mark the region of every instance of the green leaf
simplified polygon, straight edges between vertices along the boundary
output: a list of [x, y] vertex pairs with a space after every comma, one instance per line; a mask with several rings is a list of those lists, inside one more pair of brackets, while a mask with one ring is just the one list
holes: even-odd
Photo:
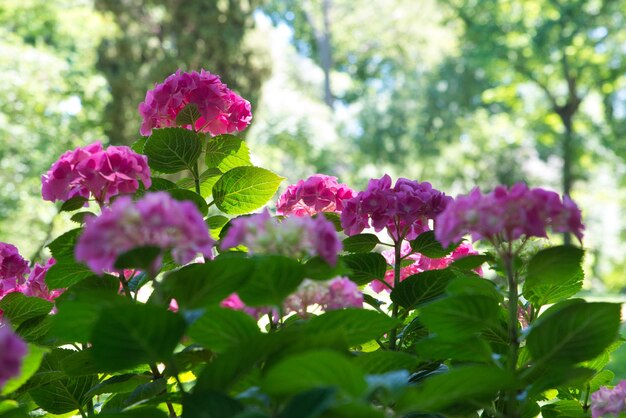
[[367, 233], [355, 235], [348, 237], [343, 240], [343, 247], [344, 251], [348, 252], [357, 253], [365, 253], [369, 252], [375, 248], [380, 242], [377, 236], [373, 234]]
[[538, 306], [555, 303], [573, 296], [582, 288], [584, 273], [581, 265], [584, 252], [579, 248], [571, 246], [559, 246], [542, 250], [531, 259], [528, 266], [528, 270], [523, 289], [523, 294], [533, 305]]
[[212, 307], [207, 309], [203, 315], [190, 326], [187, 334], [198, 343], [216, 352], [220, 353], [225, 351], [231, 347], [249, 340], [261, 332], [255, 320], [247, 314], [241, 311], [216, 307]]
[[250, 152], [246, 144], [243, 140], [232, 135], [221, 135], [210, 139], [207, 141], [205, 162], [208, 168], [217, 168], [223, 172], [226, 172], [235, 167], [247, 166], [251, 166], [250, 156]]
[[98, 395], [109, 393], [120, 393], [131, 392], [138, 386], [149, 382], [153, 377], [147, 374], [143, 375], [132, 373], [127, 373], [129, 374], [116, 375], [107, 379], [90, 389], [87, 396], [92, 397]]
[[317, 388], [297, 395], [292, 398], [280, 415], [280, 418], [317, 418], [336, 402], [335, 400], [337, 389], [332, 387], [327, 388]]
[[357, 253], [341, 256], [340, 259], [352, 272], [347, 276], [358, 285], [361, 286], [366, 284], [375, 279], [383, 280], [387, 269], [387, 262], [381, 254], [377, 253]]
[[76, 377], [100, 373], [104, 371], [103, 368], [98, 366], [95, 362], [93, 355], [93, 349], [90, 347], [80, 351], [74, 352], [66, 357], [61, 361], [61, 369], [68, 377]]
[[58, 262], [51, 266], [45, 277], [45, 282], [49, 289], [55, 289], [66, 288], [87, 278], [94, 276], [94, 273], [87, 267], [85, 265], [67, 261], [62, 262]]
[[303, 267], [306, 269], [305, 277], [312, 280], [328, 280], [340, 276], [348, 276], [351, 272], [340, 257], [338, 261], [334, 266], [329, 265], [327, 261], [318, 256], [314, 256], [307, 260]]
[[172, 298], [176, 299], [180, 307], [186, 309], [193, 309], [220, 302], [241, 287], [250, 277], [256, 267], [253, 259], [242, 258], [219, 258], [208, 261], [203, 264], [192, 264], [167, 273], [161, 287], [167, 296], [168, 300]]
[[396, 406], [396, 410], [400, 412], [418, 411], [423, 412], [441, 412], [450, 407], [456, 406], [461, 403], [470, 402], [479, 404], [483, 401], [495, 396], [498, 391], [512, 387], [515, 382], [513, 377], [507, 371], [491, 366], [476, 365], [454, 369], [447, 373], [436, 375], [426, 380], [415, 389], [408, 389]]
[[74, 263], [74, 248], [77, 241], [78, 237], [82, 232], [83, 228], [75, 228], [65, 233], [58, 237], [49, 244], [47, 245], [56, 261], [59, 264], [67, 261], [68, 262]]
[[541, 415], [546, 418], [582, 418], [587, 417], [590, 415], [584, 411], [580, 402], [573, 400], [557, 400], [559, 401], [541, 407]]
[[458, 259], [451, 263], [450, 267], [456, 268], [460, 270], [473, 270], [478, 268], [482, 266], [485, 262], [489, 262], [493, 260], [493, 257], [486, 255], [468, 255]]
[[202, 151], [202, 145], [201, 140], [197, 134], [189, 130], [182, 128], [164, 128], [153, 130], [151, 136], [147, 140], [144, 146], [144, 154], [148, 156], [148, 162], [150, 167], [160, 172], [170, 174], [176, 173], [186, 169], [193, 171], [199, 157]]
[[1, 393], [4, 397], [18, 389], [30, 379], [38, 370], [44, 355], [47, 351], [46, 349], [30, 344], [28, 346], [28, 353], [23, 359], [19, 375], [8, 380], [2, 389]]
[[222, 393], [215, 391], [201, 391], [190, 395], [186, 395], [183, 401], [183, 413], [182, 418], [232, 418], [244, 410], [243, 405], [236, 400]]
[[457, 296], [450, 296], [431, 303], [421, 309], [420, 318], [421, 322], [425, 324], [430, 331], [439, 337], [448, 340], [462, 340], [475, 334], [496, 323], [500, 309], [498, 302], [494, 298], [481, 295], [459, 295]]
[[71, 216], [70, 220], [79, 224], [84, 224], [89, 217], [96, 216], [93, 212], [87, 211], [82, 211], [76, 213]]
[[161, 191], [166, 191], [175, 190], [179, 188], [176, 183], [166, 179], [158, 177], [152, 177], [151, 179], [152, 183], [148, 191], [152, 192]]
[[229, 218], [225, 216], [221, 215], [215, 215], [207, 218], [206, 221], [208, 227], [210, 231], [211, 236], [216, 239], [219, 239], [220, 232], [229, 220]]
[[143, 152], [145, 144], [148, 139], [148, 137], [142, 137], [137, 140], [131, 144], [131, 149], [137, 153], [140, 154], [144, 154], [144, 152]]
[[305, 352], [288, 357], [272, 367], [266, 374], [261, 384], [262, 389], [271, 395], [280, 396], [291, 395], [316, 388], [329, 387], [337, 387], [342, 391], [351, 396], [358, 397], [363, 394], [367, 387], [362, 371], [343, 356], [333, 351], [321, 350]]
[[362, 353], [351, 360], [362, 369], [367, 374], [381, 374], [397, 370], [407, 370], [412, 371], [417, 367], [418, 359], [414, 356], [404, 352], [394, 351], [387, 351], [379, 350], [374, 352]]
[[415, 345], [415, 349], [420, 359], [427, 360], [445, 360], [450, 359], [458, 361], [477, 362], [488, 363], [492, 361], [492, 351], [489, 345], [483, 338], [473, 337], [462, 339], [456, 339], [452, 341], [434, 337], [419, 340]]
[[235, 167], [224, 174], [215, 184], [213, 188], [213, 196], [216, 206], [222, 211], [227, 214], [236, 215], [248, 213], [257, 209], [264, 205], [275, 193], [284, 178], [281, 177], [268, 170], [258, 167]]
[[76, 196], [64, 202], [61, 207], [59, 211], [62, 212], [70, 212], [83, 208], [88, 201], [88, 199], [84, 197], [80, 196]]
[[115, 268], [120, 270], [125, 269], [129, 269], [152, 270], [152, 266], [161, 253], [161, 248], [154, 246], [146, 246], [142, 247], [137, 247], [120, 255], [116, 260], [114, 266]]
[[28, 342], [45, 344], [47, 341], [43, 341], [47, 335], [50, 329], [52, 321], [52, 315], [43, 315], [25, 321], [16, 329], [16, 333], [23, 339]]
[[167, 379], [162, 377], [140, 385], [134, 389], [125, 401], [125, 405], [132, 405], [145, 400], [153, 398], [161, 394], [166, 393], [167, 389]]
[[[200, 188], [200, 195], [204, 198], [206, 198], [212, 194], [212, 189], [214, 185], [218, 180], [223, 173], [223, 172], [218, 169], [214, 168], [209, 168], [200, 174], [199, 178]], [[181, 188], [193, 191], [195, 192], [195, 180], [192, 178], [185, 178], [177, 182], [178, 186]]]
[[49, 313], [54, 305], [47, 300], [35, 297], [28, 297], [21, 293], [17, 292], [13, 292], [4, 296], [0, 301], [0, 308], [3, 312], [3, 319], [7, 320], [13, 327], [17, 327], [24, 322], [30, 319], [45, 315]]
[[620, 322], [620, 304], [596, 302], [592, 303], [580, 302], [566, 304], [560, 310], [558, 305], [542, 315], [532, 326], [527, 338], [526, 346], [536, 364], [572, 364], [591, 359], [601, 354], [617, 338]]
[[194, 126], [197, 120], [200, 119], [201, 115], [196, 104], [192, 103], [188, 103], [184, 108], [180, 110], [176, 117], [175, 121], [177, 126], [185, 126], [189, 125]]
[[324, 313], [311, 319], [308, 324], [308, 330], [312, 332], [318, 332], [322, 333], [329, 330], [339, 331], [346, 337], [346, 341], [350, 346], [354, 346], [365, 343], [386, 333], [393, 327], [398, 325], [398, 321], [391, 318], [386, 315], [370, 310], [358, 309], [355, 308], [330, 311]]
[[253, 258], [255, 267], [249, 279], [241, 288], [236, 290], [239, 296], [248, 306], [280, 305], [286, 296], [294, 292], [305, 277], [305, 270], [303, 266], [295, 260], [286, 257], [275, 255], [269, 255], [265, 256], [257, 256]]
[[410, 309], [420, 306], [442, 297], [447, 287], [453, 280], [457, 278], [456, 274], [450, 269], [443, 269], [439, 270], [431, 270], [416, 274], [408, 277], [399, 283], [397, 287], [392, 290], [390, 297], [393, 302], [405, 308]]
[[193, 191], [182, 189], [175, 189], [168, 192], [174, 199], [181, 201], [191, 201], [196, 206], [203, 217], [208, 213], [208, 207], [207, 203], [204, 198]]
[[422, 233], [416, 238], [410, 242], [412, 250], [421, 254], [429, 258], [443, 258], [449, 254], [460, 245], [460, 243], [452, 244], [445, 248], [435, 239], [434, 231], [427, 231]]
[[139, 364], [166, 361], [170, 359], [174, 350], [185, 330], [185, 321], [181, 316], [154, 305], [133, 304], [125, 306], [118, 306], [103, 309], [100, 313], [98, 321], [94, 325], [92, 333], [93, 356], [97, 365], [107, 370], [119, 370], [131, 367]]
[[121, 412], [109, 412], [99, 413], [97, 417], [110, 418], [167, 418], [168, 416], [166, 413], [156, 408], [146, 407], [136, 408]]

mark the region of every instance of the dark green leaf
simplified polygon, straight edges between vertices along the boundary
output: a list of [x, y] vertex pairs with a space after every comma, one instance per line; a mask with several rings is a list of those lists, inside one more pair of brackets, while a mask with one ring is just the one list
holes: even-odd
[[76, 196], [68, 200], [63, 203], [60, 209], [60, 212], [71, 212], [79, 209], [83, 207], [84, 207], [88, 200], [87, 198], [80, 196]]
[[620, 305], [608, 303], [581, 303], [568, 303], [561, 310], [557, 304], [552, 311], [544, 313], [533, 325], [528, 335], [526, 346], [537, 364], [572, 364], [591, 359], [601, 354], [617, 338], [620, 322]]
[[51, 310], [54, 304], [46, 300], [35, 297], [28, 297], [21, 293], [17, 292], [13, 292], [4, 296], [0, 301], [0, 308], [3, 312], [3, 318], [13, 325], [12, 326], [17, 327], [24, 322], [30, 319], [42, 316], [48, 314]]
[[45, 338], [50, 330], [52, 322], [52, 315], [45, 315], [36, 317], [25, 321], [17, 328], [16, 333], [23, 339], [28, 342], [35, 343], [45, 344]]
[[305, 270], [301, 264], [290, 258], [274, 255], [254, 257], [254, 270], [249, 279], [237, 292], [240, 297], [246, 304], [251, 306], [280, 305], [285, 297], [294, 292], [305, 277]]
[[131, 405], [135, 404], [144, 400], [153, 398], [161, 394], [166, 393], [167, 389], [167, 382], [166, 378], [161, 377], [152, 381], [142, 384], [133, 390], [125, 402], [126, 405]]
[[556, 402], [545, 405], [541, 408], [541, 413], [543, 417], [548, 418], [582, 418], [587, 417], [590, 415], [584, 411], [580, 402], [573, 400], [559, 400]]
[[443, 295], [447, 286], [458, 276], [450, 269], [442, 269], [440, 270], [431, 270], [416, 274], [408, 277], [400, 283], [397, 287], [393, 289], [390, 296], [392, 301], [405, 308], [412, 309], [437, 299]]
[[183, 403], [183, 413], [182, 418], [232, 418], [245, 409], [243, 405], [236, 400], [222, 393], [215, 391], [204, 391], [185, 396]]
[[482, 266], [486, 262], [492, 261], [494, 259], [488, 255], [469, 255], [458, 259], [453, 262], [450, 266], [462, 270], [473, 270], [478, 268]]
[[151, 136], [147, 140], [144, 146], [144, 154], [148, 156], [148, 162], [150, 167], [160, 172], [170, 174], [179, 172], [186, 169], [193, 171], [196, 163], [202, 151], [202, 145], [201, 140], [197, 134], [189, 130], [182, 128], [164, 128], [153, 130]]
[[380, 242], [377, 236], [373, 234], [367, 233], [355, 235], [346, 238], [343, 241], [343, 247], [344, 251], [355, 253], [365, 253], [369, 252], [375, 248]]
[[131, 367], [138, 364], [165, 361], [171, 358], [174, 349], [185, 331], [185, 322], [181, 316], [154, 305], [133, 304], [102, 309], [92, 331], [93, 356], [97, 365], [108, 370], [119, 370]]
[[397, 321], [383, 314], [374, 311], [361, 309], [344, 309], [340, 310], [329, 311], [321, 315], [311, 319], [308, 324], [308, 330], [312, 332], [322, 332], [330, 330], [339, 331], [346, 337], [346, 341], [350, 346], [354, 346], [365, 343], [382, 335], [387, 332], [393, 327], [399, 325]]
[[232, 135], [221, 135], [210, 139], [207, 141], [205, 162], [208, 168], [218, 168], [221, 172], [226, 172], [233, 168], [243, 166], [251, 166], [249, 149], [243, 140]]
[[425, 360], [445, 360], [450, 359], [459, 361], [478, 362], [489, 363], [492, 359], [492, 352], [489, 345], [484, 339], [475, 337], [450, 341], [435, 337], [433, 338], [428, 338], [418, 341], [415, 346], [419, 358]]
[[152, 177], [151, 179], [152, 183], [148, 191], [152, 192], [161, 191], [166, 191], [175, 190], [179, 188], [175, 183], [169, 180], [163, 178], [157, 177]]
[[57, 263], [51, 266], [45, 277], [45, 282], [49, 289], [57, 289], [66, 288], [87, 278], [94, 276], [94, 274], [89, 268], [82, 264], [75, 263], [71, 261], [57, 262]]
[[93, 212], [86, 211], [82, 211], [76, 213], [71, 216], [70, 220], [79, 224], [84, 224], [89, 217], [96, 216]]
[[131, 144], [131, 149], [137, 153], [142, 154], [144, 154], [143, 150], [148, 137], [142, 137], [137, 140]]
[[176, 117], [175, 121], [178, 126], [185, 126], [190, 125], [194, 127], [197, 120], [200, 119], [201, 115], [196, 104], [192, 103], [188, 103], [184, 108], [180, 110]]
[[174, 189], [167, 192], [175, 199], [181, 201], [191, 201], [196, 206], [204, 218], [208, 212], [208, 206], [206, 202], [203, 197], [192, 191], [183, 189]]
[[340, 257], [335, 266], [329, 265], [327, 261], [318, 256], [315, 256], [306, 261], [304, 267], [306, 271], [305, 276], [312, 280], [328, 280], [340, 276], [346, 276], [351, 272]]
[[331, 386], [330, 388], [317, 388], [297, 395], [292, 398], [280, 415], [280, 418], [317, 418], [331, 406], [334, 404], [337, 390]]
[[375, 279], [383, 280], [387, 269], [387, 262], [381, 254], [377, 253], [357, 253], [341, 256], [340, 259], [352, 272], [347, 276], [353, 281], [360, 286], [368, 283]]
[[407, 370], [412, 371], [417, 367], [418, 359], [414, 356], [404, 352], [379, 350], [374, 352], [362, 353], [353, 359], [352, 361], [362, 369], [367, 374], [381, 374], [396, 370]]
[[434, 231], [427, 231], [422, 233], [415, 239], [410, 242], [412, 250], [430, 258], [443, 258], [449, 254], [460, 245], [460, 243], [452, 244], [445, 248], [435, 239]]
[[257, 209], [264, 205], [275, 193], [283, 178], [268, 170], [258, 167], [235, 167], [224, 174], [215, 184], [213, 188], [213, 196], [216, 206], [223, 212], [227, 214], [235, 215], [248, 213]]
[[156, 408], [146, 407], [142, 407], [140, 408], [132, 409], [121, 412], [107, 412], [98, 414], [98, 417], [109, 418], [167, 418], [168, 416], [166, 413]]
[[[200, 188], [200, 195], [204, 198], [206, 198], [212, 194], [212, 189], [214, 185], [218, 180], [223, 173], [219, 169], [213, 168], [209, 168], [200, 174], [199, 178]], [[186, 178], [177, 182], [180, 188], [190, 190], [196, 192], [196, 187], [194, 178]]]
[[154, 246], [146, 246], [142, 247], [137, 247], [120, 255], [116, 260], [114, 266], [115, 268], [120, 270], [125, 269], [131, 269], [152, 270], [153, 263], [161, 253], [161, 248]]
[[210, 349], [219, 353], [224, 351], [235, 345], [248, 341], [255, 336], [260, 333], [260, 331], [255, 320], [247, 314], [241, 311], [216, 307], [212, 307], [207, 309], [203, 315], [190, 326], [187, 334], [197, 342]]
[[68, 262], [74, 263], [74, 247], [77, 241], [78, 237], [82, 232], [82, 228], [75, 228], [65, 233], [58, 237], [49, 244], [47, 245], [51, 252], [57, 263]]
[[91, 397], [102, 394], [111, 393], [120, 393], [131, 392], [138, 386], [149, 382], [152, 378], [152, 376], [146, 374], [144, 375], [129, 373], [128, 374], [116, 375], [107, 379], [95, 386], [88, 392], [88, 396]]

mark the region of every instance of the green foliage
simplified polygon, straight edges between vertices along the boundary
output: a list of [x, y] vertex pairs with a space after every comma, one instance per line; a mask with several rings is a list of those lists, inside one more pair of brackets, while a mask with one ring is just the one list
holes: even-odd
[[202, 152], [202, 143], [200, 137], [192, 131], [182, 128], [164, 128], [153, 131], [146, 141], [143, 148], [143, 153], [148, 157], [148, 161], [151, 168], [159, 172], [171, 174], [186, 170], [193, 171], [196, 163]]
[[236, 167], [228, 171], [217, 181], [213, 187], [213, 196], [216, 206], [222, 211], [227, 214], [236, 215], [248, 213], [257, 209], [263, 205], [274, 195], [283, 179], [270, 171], [259, 167], [247, 167]]

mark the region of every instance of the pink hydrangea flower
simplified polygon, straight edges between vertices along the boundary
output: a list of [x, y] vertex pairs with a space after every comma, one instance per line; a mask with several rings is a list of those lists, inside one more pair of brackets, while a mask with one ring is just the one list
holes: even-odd
[[444, 246], [457, 241], [469, 232], [474, 240], [482, 239], [508, 241], [513, 241], [523, 236], [547, 237], [547, 230], [550, 226], [554, 232], [571, 232], [581, 241], [584, 228], [581, 219], [581, 213], [577, 206], [566, 196], [562, 201], [557, 193], [538, 188], [530, 189], [523, 183], [518, 183], [510, 189], [500, 185], [491, 193], [483, 195], [477, 187], [467, 196], [460, 196], [437, 217], [436, 237]]
[[28, 351], [26, 343], [14, 333], [9, 325], [0, 323], [0, 390], [9, 379], [19, 375], [22, 365], [23, 359]]
[[[104, 210], [100, 216], [87, 218], [84, 231], [79, 238], [75, 251], [76, 260], [86, 263], [97, 275], [114, 269], [114, 263], [120, 255], [134, 248], [145, 246], [156, 246], [164, 250], [170, 250], [175, 261], [182, 264], [192, 261], [198, 253], [211, 258], [214, 241], [210, 238], [207, 227], [200, 213], [192, 202], [174, 200], [166, 191], [147, 194], [137, 202], [133, 202], [130, 197], [123, 196], [115, 200], [111, 207]], [[156, 264], [160, 264], [160, 260], [156, 260]]]
[[[218, 76], [204, 70], [188, 72], [178, 71], [170, 76], [162, 83], [156, 84], [154, 89], [147, 92], [144, 102], [140, 103], [138, 109], [143, 119], [140, 130], [141, 135], [149, 136], [154, 128], [173, 127], [178, 125], [176, 119], [180, 111], [189, 104], [196, 106], [200, 116], [193, 129], [213, 135], [217, 135], [241, 131], [248, 126], [252, 118], [250, 103], [233, 92], [223, 83]], [[191, 129], [189, 124], [186, 128]]]
[[338, 237], [333, 224], [321, 216], [316, 218], [306, 217], [288, 217], [281, 221], [271, 217], [267, 209], [262, 213], [237, 218], [233, 220], [221, 244], [223, 250], [242, 245], [247, 246], [249, 253], [276, 254], [302, 258], [308, 256], [318, 255], [331, 265], [336, 265], [338, 254], [342, 248], [342, 244]]
[[402, 178], [398, 179], [394, 187], [391, 186], [391, 178], [386, 174], [380, 179], [371, 179], [365, 191], [360, 192], [353, 198], [343, 202], [344, 208], [341, 215], [341, 223], [345, 233], [350, 236], [357, 234], [370, 226], [378, 232], [385, 228], [394, 240], [413, 239], [422, 232], [429, 229], [428, 221], [438, 216], [452, 199], [434, 188], [427, 182], [421, 183]]
[[225, 308], [236, 310], [240, 310], [244, 312], [252, 317], [257, 320], [271, 312], [273, 317], [277, 317], [276, 311], [270, 308], [266, 307], [250, 307], [244, 304], [243, 302], [235, 292], [221, 302], [220, 305]]
[[14, 246], [8, 243], [0, 242], [0, 299], [5, 295], [14, 291], [19, 291], [26, 281], [25, 277], [30, 271], [28, 263], [19, 253], [18, 249]]
[[[410, 254], [412, 250], [409, 242], [403, 241], [401, 247], [401, 253], [402, 257], [406, 256], [405, 260], [411, 260], [413, 263], [400, 269], [400, 281], [404, 280], [408, 277], [425, 271], [432, 270], [445, 269], [454, 261], [469, 255], [474, 255], [478, 254], [469, 243], [463, 243], [447, 256], [439, 259], [432, 259], [417, 253]], [[394, 284], [394, 270], [388, 270], [385, 275], [384, 280], [387, 285], [378, 280], [371, 281], [370, 286], [374, 292], [379, 293], [382, 291], [390, 292], [390, 287], [393, 288]], [[381, 253], [391, 267], [395, 264], [395, 250], [386, 250]], [[481, 267], [475, 270], [478, 274], [482, 274]]]
[[64, 289], [59, 289], [49, 290], [45, 282], [45, 277], [50, 267], [56, 263], [55, 259], [52, 258], [44, 265], [36, 263], [28, 279], [25, 284], [23, 292], [26, 296], [42, 298], [52, 302], [66, 290]]
[[328, 290], [325, 296], [322, 300], [321, 306], [327, 311], [341, 309], [351, 307], [362, 308], [363, 304], [363, 295], [356, 284], [347, 278], [345, 277], [339, 277], [328, 281]]
[[591, 395], [591, 404], [592, 418], [599, 418], [609, 414], [616, 417], [625, 409], [626, 393], [626, 380], [623, 380], [612, 389], [603, 386]]
[[316, 174], [304, 180], [300, 180], [296, 184], [290, 185], [280, 197], [277, 206], [277, 213], [281, 215], [310, 216], [322, 212], [331, 212], [340, 213], [343, 209], [343, 204], [344, 200], [349, 199], [355, 196], [355, 192], [345, 184], [337, 182], [337, 177], [320, 174]]
[[66, 201], [76, 196], [81, 196], [87, 199], [92, 195], [100, 205], [108, 203], [111, 198], [120, 194], [133, 194], [139, 187], [140, 180], [146, 189], [151, 186], [150, 170], [147, 161], [147, 157], [136, 153], [126, 146], [110, 146], [105, 150], [99, 141], [83, 148], [79, 148], [65, 153], [53, 164], [48, 172], [42, 176], [42, 195], [44, 200], [53, 201]]

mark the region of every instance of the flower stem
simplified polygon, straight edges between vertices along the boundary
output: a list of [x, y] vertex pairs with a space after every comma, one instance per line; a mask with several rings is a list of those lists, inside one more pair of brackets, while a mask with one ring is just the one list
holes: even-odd
[[[402, 259], [401, 258], [401, 248], [402, 240], [394, 241], [395, 258], [394, 267], [394, 290], [400, 282], [400, 272]], [[397, 328], [395, 325], [389, 333], [389, 348], [392, 350], [396, 350]], [[393, 303], [392, 314], [392, 318], [396, 319], [398, 317], [399, 307], [397, 303]]]
[[194, 165], [194, 169], [192, 173], [194, 180], [195, 190], [198, 195], [201, 195], [200, 183], [199, 166], [197, 160]]
[[[503, 259], [506, 271], [508, 283], [508, 333], [509, 341], [508, 364], [509, 370], [513, 376], [516, 374], [519, 351], [518, 320], [518, 286], [515, 275], [513, 263], [513, 255], [509, 243], [509, 251], [503, 255]], [[517, 405], [517, 388], [512, 388], [506, 392], [505, 418], [518, 418], [519, 416]]]

